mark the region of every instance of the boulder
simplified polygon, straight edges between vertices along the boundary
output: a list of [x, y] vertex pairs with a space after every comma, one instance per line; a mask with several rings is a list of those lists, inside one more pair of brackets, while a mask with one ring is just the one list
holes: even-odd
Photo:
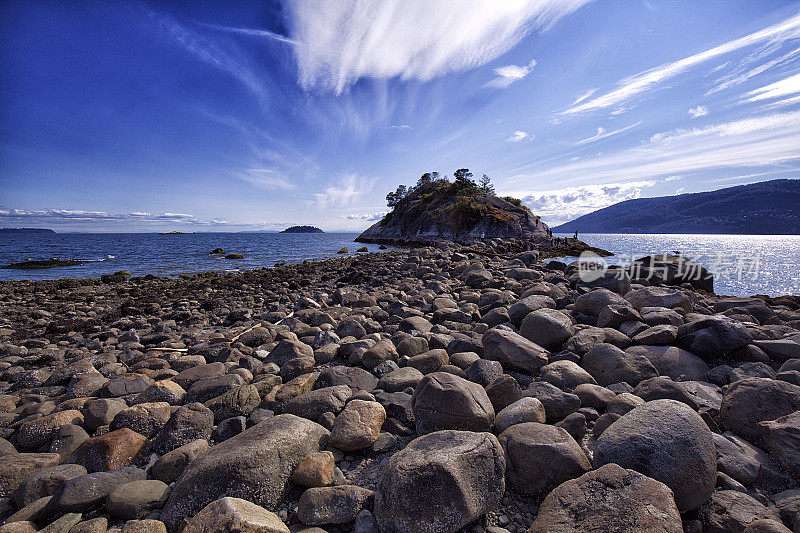
[[701, 265], [687, 258], [678, 255], [664, 254], [657, 254], [644, 257], [632, 262], [628, 269], [633, 279], [645, 279], [662, 282], [668, 285], [680, 285], [687, 282], [696, 289], [704, 290], [709, 293], [713, 293], [713, 275]]
[[579, 478], [566, 481], [546, 496], [539, 508], [537, 516], [527, 533], [580, 533], [592, 531], [638, 532], [647, 533], [683, 533], [681, 517], [674, 501], [672, 491], [662, 483], [632, 470], [625, 469], [615, 464], [609, 464], [584, 474]]
[[267, 508], [274, 508], [285, 491], [289, 478], [301, 459], [311, 452], [319, 451], [330, 433], [317, 423], [289, 414], [283, 414], [263, 421], [240, 434], [214, 446], [209, 452], [192, 462], [175, 484], [171, 495], [163, 511], [162, 518], [170, 529], [175, 529], [182, 518], [195, 513], [211, 502], [223, 496], [240, 497], [257, 503]]
[[705, 380], [709, 367], [702, 359], [687, 351], [675, 346], [662, 346], [641, 345], [628, 347], [625, 352], [646, 357], [656, 369], [659, 375], [667, 376], [675, 380]]
[[120, 410], [114, 417], [110, 425], [110, 430], [115, 430], [127, 428], [149, 438], [154, 436], [167, 422], [172, 414], [169, 403], [165, 402], [149, 402], [135, 405], [131, 407]]
[[576, 299], [573, 310], [574, 313], [597, 317], [603, 310], [606, 306], [618, 304], [621, 305], [630, 305], [622, 296], [604, 288], [599, 288], [583, 294]]
[[66, 512], [84, 512], [96, 509], [113, 489], [119, 486], [133, 481], [144, 480], [146, 476], [145, 471], [134, 467], [123, 467], [111, 471], [91, 473], [68, 480], [59, 488], [41, 512], [43, 518], [51, 517]]
[[713, 493], [710, 502], [701, 509], [700, 516], [704, 533], [743, 533], [746, 527], [753, 522], [760, 519], [780, 520], [779, 515], [773, 510], [768, 508], [748, 494], [735, 490], [720, 490]]
[[26, 449], [37, 449], [51, 442], [55, 433], [60, 427], [68, 425], [81, 425], [84, 421], [83, 415], [78, 410], [70, 409], [71, 410], [58, 411], [23, 423], [16, 432], [16, 439], [20, 446]]
[[149, 473], [152, 478], [157, 479], [166, 483], [171, 483], [177, 479], [189, 463], [208, 451], [209, 445], [208, 441], [204, 439], [198, 439], [179, 447], [164, 454], [155, 461], [150, 468]]
[[15, 502], [19, 508], [26, 506], [43, 497], [53, 495], [67, 480], [87, 474], [87, 470], [82, 466], [74, 464], [63, 464], [41, 469], [35, 472], [26, 479], [13, 494]]
[[687, 312], [692, 312], [692, 307], [691, 302], [684, 292], [674, 288], [659, 286], [651, 286], [633, 290], [625, 294], [625, 298], [636, 310], [641, 312], [644, 308], [651, 307], [658, 307], [671, 309], [675, 308], [679, 308]]
[[339, 485], [331, 487], [310, 488], [304, 492], [299, 501], [297, 514], [299, 519], [303, 524], [312, 525], [342, 524], [354, 521], [359, 512], [363, 509], [372, 507], [374, 493], [370, 490], [352, 485]]
[[605, 343], [601, 343], [596, 345], [582, 357], [582, 366], [600, 385], [605, 386], [620, 382], [624, 382], [634, 386], [641, 381], [657, 376], [658, 374], [655, 368], [645, 356], [633, 353], [628, 353], [613, 345]]
[[759, 423], [773, 420], [800, 410], [800, 387], [787, 382], [768, 378], [748, 378], [733, 383], [724, 390], [722, 404], [720, 410], [720, 419], [725, 428], [731, 430], [748, 439], [757, 440], [766, 433], [766, 429]]
[[723, 356], [747, 345], [753, 341], [752, 335], [743, 324], [725, 316], [719, 315], [712, 315], [681, 325], [678, 329], [678, 343], [686, 350], [703, 358], [710, 359]]
[[353, 394], [353, 390], [349, 387], [345, 385], [339, 385], [312, 390], [302, 394], [288, 401], [283, 407], [283, 412], [306, 418], [315, 421], [325, 412], [331, 412], [337, 415], [344, 407], [346, 402]]
[[131, 465], [136, 457], [142, 452], [147, 442], [147, 437], [127, 428], [123, 428], [95, 437], [89, 438], [78, 447], [68, 461], [85, 467], [89, 473], [107, 471]]
[[540, 371], [540, 375], [542, 380], [552, 384], [563, 390], [570, 391], [583, 384], [597, 384], [593, 377], [576, 363], [568, 360], [559, 360], [544, 366]]
[[223, 497], [208, 504], [188, 520], [182, 533], [204, 533], [214, 531], [224, 531], [248, 533], [290, 533], [289, 529], [277, 515], [249, 501], [233, 497]]
[[39, 470], [57, 465], [61, 462], [61, 458], [58, 454], [52, 453], [20, 453], [7, 455], [0, 457], [0, 498], [5, 498], [11, 496], [20, 486], [24, 482], [33, 474]]
[[407, 388], [415, 388], [425, 375], [414, 367], [404, 367], [392, 371], [382, 376], [378, 381], [377, 388], [389, 392], [397, 392], [405, 390]]
[[574, 438], [565, 430], [559, 427], [533, 422], [526, 422], [513, 425], [500, 434], [499, 441], [504, 451], [506, 462], [506, 477], [509, 487], [516, 492], [528, 496], [542, 496], [563, 482], [580, 476], [591, 469], [591, 463]]
[[546, 364], [549, 352], [545, 349], [522, 336], [506, 328], [499, 327], [488, 330], [483, 336], [484, 357], [488, 359], [498, 361], [505, 367], [533, 374]]
[[355, 451], [370, 447], [379, 437], [381, 427], [386, 418], [386, 411], [379, 402], [354, 399], [349, 402], [341, 413], [335, 419], [329, 441], [332, 446], [344, 451]]
[[150, 448], [157, 453], [164, 454], [179, 447], [199, 439], [207, 439], [211, 436], [214, 420], [214, 414], [201, 403], [192, 403], [180, 407], [175, 411], [153, 440]]
[[169, 486], [161, 481], [149, 479], [133, 481], [119, 485], [110, 491], [106, 499], [106, 508], [113, 518], [125, 520], [144, 518], [152, 511], [161, 508], [166, 502], [170, 491]]
[[445, 429], [454, 429], [474, 431], [489, 431], [494, 420], [494, 409], [483, 387], [467, 380], [446, 372], [437, 372], [425, 376], [414, 391], [412, 403], [417, 432], [423, 434]]
[[292, 474], [292, 481], [297, 484], [306, 487], [318, 487], [327, 486], [333, 484], [334, 480], [335, 461], [333, 452], [327, 451], [313, 452], [306, 455], [298, 464]]
[[716, 452], [710, 429], [697, 413], [681, 402], [666, 399], [648, 402], [632, 410], [608, 427], [597, 440], [594, 455], [595, 466], [613, 463], [632, 469], [662, 482], [672, 489], [678, 509], [682, 511], [695, 509], [708, 500], [715, 487], [717, 466]]
[[581, 405], [580, 399], [576, 395], [565, 392], [553, 385], [543, 381], [532, 382], [528, 388], [523, 392], [523, 397], [531, 397], [540, 401], [544, 407], [547, 419], [547, 423], [554, 423], [564, 418], [579, 409]]
[[501, 433], [513, 425], [528, 422], [532, 422], [545, 423], [546, 419], [545, 408], [538, 399], [530, 397], [523, 397], [523, 398], [504, 408], [498, 413], [495, 419], [495, 429], [497, 433]]
[[447, 430], [436, 432], [417, 438], [391, 457], [383, 470], [375, 497], [375, 515], [382, 533], [454, 533], [484, 514], [498, 506], [505, 490], [505, 461], [500, 443], [492, 434]]
[[765, 448], [773, 457], [777, 458], [785, 469], [796, 478], [800, 478], [800, 411], [796, 411], [771, 421], [760, 422], [759, 426], [765, 432], [762, 440]]
[[548, 350], [556, 350], [574, 334], [575, 330], [571, 318], [563, 312], [554, 309], [544, 308], [529, 313], [523, 320], [520, 327], [520, 334], [532, 342]]

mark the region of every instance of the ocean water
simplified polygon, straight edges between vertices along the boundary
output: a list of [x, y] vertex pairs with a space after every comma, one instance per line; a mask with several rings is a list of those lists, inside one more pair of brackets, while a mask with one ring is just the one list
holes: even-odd
[[[650, 254], [679, 252], [703, 265], [715, 275], [714, 288], [716, 293], [725, 295], [746, 296], [761, 294], [776, 296], [787, 294], [800, 295], [800, 235], [709, 235], [687, 234], [580, 234], [579, 238], [589, 244], [617, 254], [604, 259], [609, 264], [629, 264], [634, 260]], [[554, 234], [561, 237], [573, 235]], [[565, 261], [575, 260], [566, 257]]]
[[[39, 270], [20, 270], [0, 269], [0, 280], [76, 278], [90, 278], [125, 269], [136, 275], [176, 276], [180, 274], [217, 270], [247, 269], [273, 266], [278, 261], [294, 262], [339, 257], [335, 252], [346, 246], [351, 253], [363, 245], [353, 242], [357, 233], [290, 234], [270, 233], [207, 233], [164, 235], [148, 233], [114, 234], [57, 233], [53, 234], [0, 234], [0, 265], [32, 259], [46, 259], [58, 257], [90, 261], [82, 265]], [[611, 251], [617, 255], [605, 259], [610, 264], [627, 264], [635, 259], [649, 254], [679, 251], [683, 255], [698, 261], [715, 274], [715, 291], [721, 294], [744, 296], [756, 294], [800, 294], [800, 236], [771, 236], [640, 234], [580, 234], [580, 238], [589, 244]], [[231, 253], [242, 253], [246, 258], [239, 260], [230, 260], [208, 254], [212, 249], [220, 247]], [[378, 250], [378, 245], [367, 245], [370, 252]], [[562, 258], [569, 262], [576, 258]]]
[[[0, 269], [0, 280], [79, 278], [93, 278], [125, 269], [137, 277], [148, 274], [167, 276], [216, 270], [231, 271], [273, 266], [278, 261], [298, 262], [306, 259], [317, 260], [342, 256], [335, 253], [345, 246], [351, 254], [364, 245], [353, 241], [358, 233], [288, 234], [278, 233], [194, 233], [166, 235], [149, 233], [84, 233], [24, 234], [0, 234], [0, 265], [23, 261], [57, 257], [89, 261], [81, 265], [35, 270]], [[244, 255], [244, 259], [235, 260], [208, 253], [216, 248]], [[370, 252], [378, 250], [378, 245], [367, 245]]]

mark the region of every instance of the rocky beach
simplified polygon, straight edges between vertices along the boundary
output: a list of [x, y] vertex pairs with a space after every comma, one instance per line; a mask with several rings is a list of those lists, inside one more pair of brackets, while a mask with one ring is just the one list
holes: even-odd
[[209, 273], [181, 277], [0, 283], [0, 532], [162, 532], [239, 531], [315, 533], [655, 531], [659, 532], [800, 532], [800, 300], [797, 296], [738, 298], [715, 296], [710, 276], [680, 277], [680, 257], [650, 258], [634, 269], [611, 268], [588, 279], [577, 263], [552, 262], [517, 239], [495, 239], [466, 245], [445, 241], [429, 246], [232, 273]]

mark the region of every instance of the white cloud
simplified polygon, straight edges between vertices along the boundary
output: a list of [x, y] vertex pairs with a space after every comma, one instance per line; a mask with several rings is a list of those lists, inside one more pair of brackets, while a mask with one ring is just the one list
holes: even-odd
[[275, 170], [263, 168], [250, 168], [237, 171], [234, 171], [234, 175], [241, 179], [258, 187], [270, 190], [291, 190], [295, 188], [295, 185], [282, 176], [279, 175]]
[[341, 92], [361, 78], [393, 78], [427, 80], [448, 73], [476, 68], [500, 56], [515, 46], [531, 31], [546, 30], [559, 20], [585, 5], [589, 0], [520, 0], [488, 3], [484, 0], [456, 0], [436, 2], [425, 0], [325, 0], [310, 2], [298, 0], [287, 2], [284, 8], [292, 39], [300, 43], [293, 47], [298, 64], [300, 84], [307, 89], [317, 88]]
[[642, 180], [631, 182], [618, 182], [562, 188], [555, 190], [519, 192], [515, 193], [534, 213], [541, 216], [549, 225], [556, 225], [576, 218], [582, 215], [622, 201], [641, 197], [645, 189], [652, 187], [656, 184], [656, 180]]
[[669, 63], [665, 64], [626, 78], [619, 82], [616, 89], [578, 105], [574, 105], [565, 111], [564, 114], [572, 114], [601, 109], [613, 106], [653, 88], [659, 84], [687, 70], [710, 60], [737, 50], [771, 40], [781, 40], [800, 37], [800, 15], [796, 15], [779, 23], [735, 40], [729, 41], [721, 45], [697, 54]]
[[330, 186], [322, 193], [313, 194], [315, 206], [321, 209], [325, 209], [346, 207], [350, 207], [359, 202], [363, 196], [369, 193], [375, 185], [376, 179], [369, 180], [354, 174], [350, 174], [343, 177], [339, 184]]
[[765, 170], [787, 162], [800, 160], [800, 111], [796, 111], [758, 117], [691, 130], [680, 130], [658, 134], [638, 146], [580, 161], [543, 168], [541, 162], [533, 161], [516, 169], [517, 174], [505, 180], [503, 184], [505, 189], [529, 187], [530, 183], [556, 181], [563, 184], [580, 182], [587, 183], [600, 183], [616, 180], [623, 175], [633, 180], [652, 179], [663, 176], [741, 167], [761, 167]]
[[680, 194], [686, 190], [686, 187], [681, 187], [676, 190], [676, 194]]
[[754, 90], [749, 92], [745, 95], [750, 103], [762, 100], [783, 97], [800, 93], [800, 73], [783, 79], [779, 81]]
[[526, 65], [521, 66], [515, 65], [508, 65], [499, 67], [494, 70], [497, 77], [486, 84], [485, 86], [501, 88], [505, 88], [515, 82], [525, 78], [530, 72], [532, 72], [537, 63], [535, 59], [533, 59]]
[[644, 121], [640, 121], [631, 125], [614, 131], [608, 132], [602, 127], [597, 127], [597, 133], [593, 136], [589, 138], [584, 139], [575, 143], [574, 146], [579, 146], [591, 143], [613, 136], [631, 129], [641, 124]]
[[346, 215], [342, 215], [341, 218], [349, 220], [368, 221], [377, 221], [382, 219], [387, 212], [383, 211], [381, 212], [364, 214], [360, 214], [352, 213]]
[[736, 67], [729, 73], [716, 81], [716, 86], [705, 92], [706, 96], [740, 85], [755, 77], [760, 75], [768, 70], [792, 65], [800, 54], [800, 48], [796, 47], [788, 52], [764, 62], [764, 60], [778, 52], [783, 44], [794, 44], [779, 42], [769, 42], [736, 63]]
[[297, 42], [287, 37], [264, 29], [243, 28], [223, 26], [198, 22], [199, 25], [210, 29], [256, 37], [265, 37], [269, 39], [290, 44], [297, 44]]
[[534, 134], [528, 134], [527, 132], [518, 130], [512, 133], [511, 136], [506, 139], [506, 142], [520, 142], [525, 140], [529, 140], [531, 141], [535, 138]]
[[672, 175], [674, 176], [669, 176], [665, 178], [664, 179], [665, 182], [669, 182], [682, 180], [684, 176], [678, 175]]
[[697, 118], [702, 117], [708, 115], [708, 109], [704, 106], [698, 106], [693, 108], [690, 108], [688, 112], [691, 118]]
[[585, 100], [591, 96], [598, 90], [597, 88], [593, 88], [585, 91], [580, 94], [577, 99], [573, 102], [573, 106]]
[[16, 223], [43, 224], [48, 225], [80, 222], [91, 223], [122, 223], [126, 222], [135, 223], [173, 223], [207, 225], [215, 222], [196, 218], [193, 214], [170, 212], [159, 213], [133, 212], [126, 214], [101, 211], [91, 211], [67, 209], [54, 209], [28, 210], [1, 208], [0, 213], [0, 220]]
[[800, 128], [800, 111], [777, 113], [709, 126], [701, 129], [681, 129], [654, 134], [649, 141], [667, 143], [686, 140], [692, 138], [714, 136], [724, 137], [731, 136], [739, 136], [747, 134], [786, 128]]

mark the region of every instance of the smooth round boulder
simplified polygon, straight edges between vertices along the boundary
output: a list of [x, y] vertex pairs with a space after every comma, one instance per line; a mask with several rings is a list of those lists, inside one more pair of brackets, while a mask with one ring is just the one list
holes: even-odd
[[567, 360], [559, 360], [544, 366], [540, 371], [541, 379], [554, 385], [564, 391], [571, 391], [580, 385], [585, 384], [597, 385], [595, 379], [575, 362]]
[[717, 457], [711, 431], [699, 415], [685, 404], [674, 400], [665, 399], [648, 402], [633, 409], [608, 427], [597, 440], [594, 455], [594, 462], [597, 467], [613, 462], [625, 468], [630, 468], [664, 483], [673, 491], [678, 509], [682, 512], [697, 508], [709, 499], [716, 483]]
[[545, 423], [546, 419], [545, 409], [541, 401], [535, 398], [529, 397], [524, 397], [501, 410], [497, 415], [495, 419], [495, 428], [497, 433], [501, 433], [513, 425], [528, 422], [532, 422]]
[[491, 401], [482, 386], [446, 372], [437, 372], [425, 376], [416, 388], [412, 397], [412, 404], [417, 432], [423, 434], [446, 429], [477, 431], [486, 431], [491, 428], [495, 414]]
[[564, 428], [533, 422], [526, 422], [513, 425], [500, 434], [498, 439], [504, 451], [506, 462], [506, 477], [510, 489], [527, 496], [542, 496], [563, 482], [580, 476], [591, 469], [591, 463], [574, 438]]
[[106, 508], [113, 518], [125, 520], [131, 520], [145, 517], [153, 510], [161, 508], [167, 500], [170, 491], [169, 486], [161, 481], [152, 479], [134, 481], [117, 486], [106, 496]]
[[579, 533], [604, 531], [654, 533], [683, 533], [681, 517], [675, 503], [672, 492], [665, 484], [634, 471], [623, 468], [615, 464], [608, 464], [562, 484], [545, 497], [539, 508], [537, 516], [527, 533]]
[[444, 430], [418, 437], [402, 450], [392, 456], [383, 471], [375, 496], [374, 513], [382, 533], [454, 533], [484, 514], [498, 506], [505, 490], [505, 461], [502, 449], [496, 437], [490, 433]]
[[598, 343], [582, 357], [581, 366], [592, 375], [598, 384], [605, 386], [621, 382], [635, 386], [641, 381], [657, 376], [658, 374], [655, 368], [646, 357], [638, 354], [627, 353], [612, 344], [604, 343]]
[[262, 533], [290, 533], [289, 529], [277, 515], [249, 501], [233, 497], [224, 497], [210, 503], [188, 520], [182, 533], [205, 533], [211, 531], [232, 531]]
[[319, 451], [329, 436], [329, 432], [317, 423], [289, 414], [283, 414], [268, 419], [229, 439], [211, 448], [209, 452], [190, 463], [173, 487], [172, 493], [162, 513], [162, 519], [171, 530], [176, 528], [182, 518], [194, 514], [209, 503], [223, 496], [240, 497], [257, 503], [269, 509], [274, 507], [280, 500], [286, 489], [290, 476], [302, 458], [309, 453]]
[[532, 342], [548, 350], [556, 350], [575, 333], [575, 328], [569, 316], [562, 312], [554, 309], [544, 308], [529, 313], [522, 321], [520, 328], [520, 334]]
[[330, 438], [330, 445], [344, 451], [354, 451], [368, 448], [378, 439], [381, 427], [386, 418], [386, 412], [383, 406], [378, 402], [355, 399], [347, 403], [344, 409], [335, 419]]

